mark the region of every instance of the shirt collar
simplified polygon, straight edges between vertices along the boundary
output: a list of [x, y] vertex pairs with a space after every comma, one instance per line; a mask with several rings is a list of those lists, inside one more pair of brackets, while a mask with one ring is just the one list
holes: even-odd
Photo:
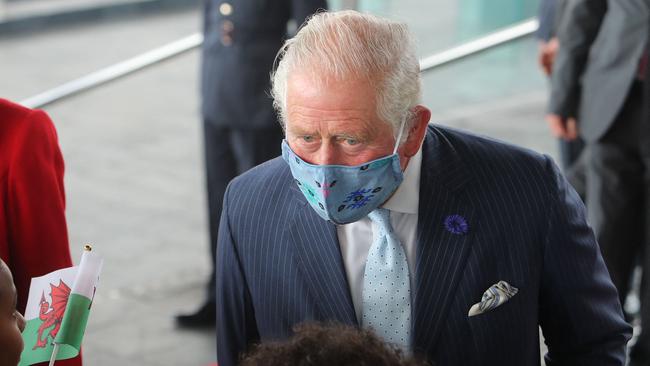
[[393, 211], [410, 214], [417, 214], [418, 212], [420, 179], [422, 158], [422, 146], [418, 151], [409, 161], [404, 173], [404, 179], [393, 195], [381, 206], [384, 208]]

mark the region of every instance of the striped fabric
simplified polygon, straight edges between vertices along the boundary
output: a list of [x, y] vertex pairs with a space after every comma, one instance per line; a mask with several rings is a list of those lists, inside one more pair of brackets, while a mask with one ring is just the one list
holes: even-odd
[[[415, 351], [438, 365], [539, 365], [539, 324], [542, 328], [548, 346], [547, 365], [623, 365], [631, 329], [623, 320], [621, 308], [591, 230], [585, 222], [583, 205], [549, 158], [511, 145], [446, 128], [430, 126], [424, 143], [419, 210], [413, 328], [411, 332]], [[358, 326], [338, 244], [335, 226], [321, 219], [306, 203], [283, 160], [274, 159], [236, 178], [226, 192], [220, 229], [217, 264], [217, 337], [218, 359], [221, 366], [235, 365], [240, 354], [253, 342], [289, 338], [295, 324], [306, 321], [332, 321]], [[520, 290], [507, 303], [481, 315], [468, 317], [469, 308], [479, 301], [488, 288], [502, 279]], [[449, 216], [463, 223], [462, 231], [449, 229]]]

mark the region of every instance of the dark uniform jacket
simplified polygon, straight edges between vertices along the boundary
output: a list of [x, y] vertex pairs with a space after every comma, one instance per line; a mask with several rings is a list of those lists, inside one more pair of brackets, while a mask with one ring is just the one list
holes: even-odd
[[274, 59], [286, 36], [288, 22], [293, 19], [299, 26], [307, 17], [320, 9], [326, 9], [326, 0], [206, 0], [204, 4], [204, 34], [205, 38], [202, 50], [201, 78], [202, 114], [205, 119], [218, 126], [248, 129], [268, 128], [277, 122], [269, 92], [270, 84], [270, 74]]

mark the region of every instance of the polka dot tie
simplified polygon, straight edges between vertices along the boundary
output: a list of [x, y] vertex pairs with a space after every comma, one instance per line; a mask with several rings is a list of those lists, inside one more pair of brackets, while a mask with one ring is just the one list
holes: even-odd
[[365, 269], [363, 287], [363, 309], [362, 324], [364, 328], [371, 328], [387, 342], [398, 346], [405, 350], [409, 350], [410, 340], [411, 316], [411, 299], [409, 273], [408, 265], [404, 250], [390, 223], [389, 211], [385, 209], [377, 209], [371, 212], [368, 216], [378, 229], [374, 234], [374, 239], [367, 258]]

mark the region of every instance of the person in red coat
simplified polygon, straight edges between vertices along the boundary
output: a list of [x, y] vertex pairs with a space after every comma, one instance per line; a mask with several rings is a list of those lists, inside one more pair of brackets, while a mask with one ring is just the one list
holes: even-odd
[[[63, 178], [64, 172], [64, 164], [55, 128], [52, 122], [45, 112], [30, 109], [0, 98], [0, 258], [6, 262], [12, 272], [17, 292], [17, 309], [24, 314], [31, 278], [41, 276], [55, 270], [72, 266], [65, 215], [65, 198]], [[81, 365], [81, 357], [63, 361], [56, 361], [57, 365], [66, 366]]]

